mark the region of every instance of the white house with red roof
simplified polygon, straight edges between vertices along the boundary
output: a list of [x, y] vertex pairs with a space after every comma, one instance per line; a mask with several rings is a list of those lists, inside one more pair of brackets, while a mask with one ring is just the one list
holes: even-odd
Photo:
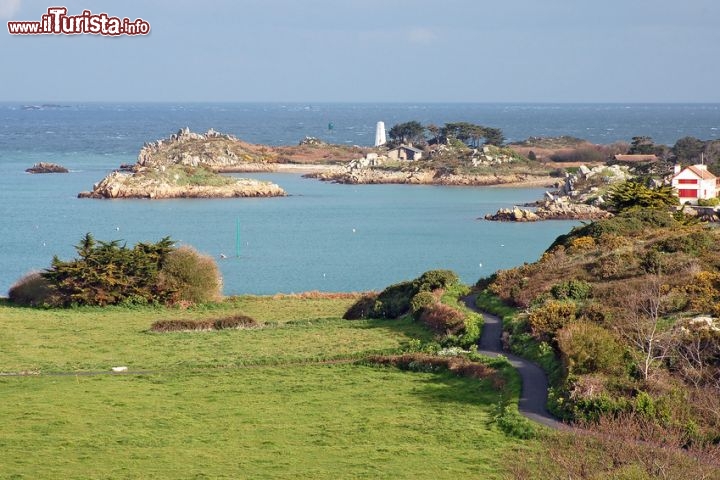
[[710, 199], [718, 196], [718, 178], [707, 170], [707, 165], [694, 165], [683, 168], [679, 165], [675, 165], [674, 174], [671, 181], [671, 185], [676, 189], [681, 203], [686, 203], [697, 204], [699, 199]]

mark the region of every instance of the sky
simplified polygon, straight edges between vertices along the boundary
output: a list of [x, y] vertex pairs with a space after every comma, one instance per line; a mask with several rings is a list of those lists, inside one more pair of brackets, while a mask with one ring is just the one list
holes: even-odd
[[[239, 102], [251, 101], [307, 102], [720, 102], [720, 64], [717, 60], [720, 43], [720, 3], [716, 0], [441, 0], [63, 0], [0, 0], [0, 101]], [[147, 36], [55, 35], [10, 35], [7, 21], [39, 21], [51, 6], [66, 6], [70, 15], [80, 15], [83, 10], [148, 21], [152, 29]]]

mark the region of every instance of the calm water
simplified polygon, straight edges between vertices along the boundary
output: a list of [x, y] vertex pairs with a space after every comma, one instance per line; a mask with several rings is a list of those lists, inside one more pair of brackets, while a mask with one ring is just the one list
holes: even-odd
[[[327, 184], [289, 174], [253, 175], [279, 183], [291, 196], [285, 198], [213, 200], [115, 201], [76, 199], [77, 192], [88, 189], [120, 163], [133, 162], [143, 142], [166, 136], [184, 125], [200, 132], [212, 127], [250, 141], [274, 144], [292, 144], [308, 134], [336, 142], [368, 145], [373, 141], [375, 121], [384, 120], [388, 125], [407, 120], [438, 123], [463, 120], [502, 128], [509, 139], [566, 134], [601, 142], [630, 139], [634, 135], [650, 135], [658, 142], [672, 144], [680, 137], [716, 138], [720, 122], [719, 105], [324, 105], [237, 104], [229, 105], [74, 105], [69, 108], [27, 111], [18, 104], [0, 104], [0, 261], [0, 296], [25, 272], [47, 267], [54, 253], [67, 260], [75, 254], [72, 247], [87, 231], [104, 240], [155, 241], [166, 235], [216, 257], [225, 279], [225, 294], [292, 292], [315, 290], [340, 291], [378, 289], [435, 267], [455, 269], [467, 283], [498, 270], [535, 260], [554, 238], [569, 229], [573, 222], [547, 222], [527, 225], [486, 222], [475, 219], [498, 208], [537, 199], [544, 190], [383, 185], [354, 186]], [[73, 171], [66, 175], [28, 175], [23, 170], [38, 161], [59, 162]], [[236, 223], [240, 222], [240, 257], [236, 257]]]

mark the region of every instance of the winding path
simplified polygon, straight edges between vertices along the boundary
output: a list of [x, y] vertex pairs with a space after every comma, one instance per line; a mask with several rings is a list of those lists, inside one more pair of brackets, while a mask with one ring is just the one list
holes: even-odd
[[521, 393], [518, 406], [520, 413], [532, 420], [554, 429], [566, 429], [567, 425], [559, 421], [549, 413], [546, 406], [548, 398], [548, 379], [544, 371], [536, 364], [508, 352], [503, 351], [501, 339], [502, 331], [502, 324], [501, 319], [494, 315], [479, 310], [475, 305], [475, 296], [471, 295], [462, 299], [465, 304], [472, 310], [481, 314], [484, 319], [478, 352], [486, 356], [494, 357], [501, 354], [508, 358], [511, 364], [519, 372], [522, 382]]

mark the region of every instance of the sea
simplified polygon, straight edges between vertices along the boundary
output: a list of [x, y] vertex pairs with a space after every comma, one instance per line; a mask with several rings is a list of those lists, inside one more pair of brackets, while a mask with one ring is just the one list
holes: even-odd
[[[581, 222], [557, 221], [522, 224], [488, 222], [479, 218], [500, 208], [538, 200], [545, 189], [525, 188], [417, 186], [399, 185], [342, 185], [326, 183], [287, 173], [246, 174], [242, 176], [274, 181], [290, 194], [283, 198], [239, 199], [106, 200], [76, 198], [122, 163], [134, 163], [142, 144], [169, 136], [184, 126], [201, 133], [211, 128], [254, 143], [292, 146], [308, 135], [339, 144], [372, 146], [377, 121], [384, 121], [388, 129], [395, 123], [416, 120], [424, 124], [466, 121], [502, 129], [508, 141], [537, 137], [568, 135], [599, 143], [629, 141], [634, 136], [650, 136], [656, 143], [671, 145], [680, 138], [690, 135], [704, 140], [720, 138], [720, 104], [477, 104], [169, 103], [70, 103], [57, 105], [0, 102], [0, 297], [24, 274], [48, 268], [54, 255], [66, 261], [75, 257], [74, 247], [88, 231], [101, 240], [119, 240], [130, 245], [170, 237], [179, 245], [190, 245], [216, 259], [222, 273], [225, 295], [291, 293], [317, 290], [329, 292], [379, 290], [390, 284], [415, 277], [429, 269], [452, 269], [470, 284], [499, 270], [535, 261], [555, 238]], [[70, 174], [30, 175], [24, 170], [40, 161], [58, 163], [70, 169]]]

